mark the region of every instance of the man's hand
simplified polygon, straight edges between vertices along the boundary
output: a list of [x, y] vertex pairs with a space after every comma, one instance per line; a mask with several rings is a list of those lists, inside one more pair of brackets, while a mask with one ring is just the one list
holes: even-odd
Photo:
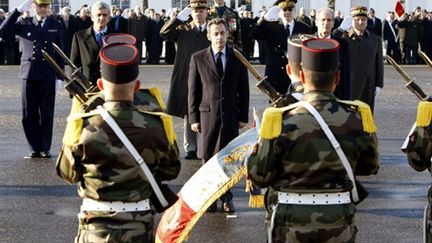
[[348, 31], [349, 27], [350, 28], [352, 24], [352, 17], [350, 16], [346, 17], [345, 17], [341, 23], [339, 27], [342, 31]]
[[238, 122], [238, 126], [240, 130], [241, 129], [247, 125], [249, 123], [242, 122]]
[[279, 15], [282, 9], [278, 6], [273, 6], [273, 7], [269, 9], [267, 13], [264, 15], [264, 19], [268, 21], [275, 21], [279, 19]]
[[380, 87], [376, 86], [375, 91], [375, 98], [377, 98], [377, 97], [381, 91], [382, 87], [381, 89]]
[[62, 88], [62, 80], [58, 79], [56, 79], [56, 85], [55, 90], [56, 94], [59, 93]]
[[185, 8], [178, 14], [176, 18], [181, 21], [183, 21], [183, 22], [188, 20], [189, 16], [191, 13], [192, 12], [192, 8], [188, 7]]
[[33, 3], [33, 0], [27, 0], [25, 1], [20, 5], [17, 7], [18, 12], [22, 13], [26, 11], [29, 11], [32, 3]]
[[192, 124], [191, 125], [191, 130], [197, 133], [200, 133], [201, 131], [200, 123], [194, 123]]

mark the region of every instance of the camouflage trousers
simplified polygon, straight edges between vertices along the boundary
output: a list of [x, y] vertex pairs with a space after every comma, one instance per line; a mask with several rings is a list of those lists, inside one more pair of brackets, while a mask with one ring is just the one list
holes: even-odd
[[354, 224], [355, 204], [323, 205], [305, 205], [283, 204], [278, 204], [273, 212], [270, 225], [268, 232], [268, 242], [279, 243], [285, 242], [294, 243], [318, 242], [322, 243], [339, 242], [355, 242], [357, 230], [357, 228]]
[[75, 239], [75, 243], [102, 242], [112, 243], [119, 242], [131, 242], [153, 243], [155, 238], [154, 233], [154, 215], [153, 211], [127, 212], [118, 213], [116, 212], [92, 212], [84, 211], [78, 214], [79, 224], [78, 234]]

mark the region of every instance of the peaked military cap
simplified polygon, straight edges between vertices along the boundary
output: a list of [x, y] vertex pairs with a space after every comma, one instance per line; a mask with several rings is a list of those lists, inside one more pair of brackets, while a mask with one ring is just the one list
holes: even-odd
[[284, 10], [288, 8], [295, 8], [295, 4], [297, 3], [297, 0], [277, 0], [274, 5], [279, 7]]
[[51, 0], [34, 0], [34, 4], [41, 5], [47, 5], [51, 4]]
[[367, 8], [363, 6], [356, 6], [352, 8], [351, 9], [351, 16], [353, 17], [358, 16], [362, 16], [369, 17], [367, 16], [368, 12]]
[[108, 35], [103, 38], [103, 46], [105, 46], [113, 44], [126, 44], [135, 45], [136, 43], [136, 38], [133, 36], [128, 34], [118, 33], [114, 33]]
[[100, 52], [101, 68], [101, 76], [107, 81], [118, 84], [127, 83], [136, 80], [139, 73], [138, 66], [138, 49], [133, 45], [121, 43], [116, 43], [114, 44], [108, 45], [102, 48]]
[[302, 63], [302, 68], [314, 71], [320, 72], [333, 71], [338, 69], [339, 61], [339, 43], [332, 39], [328, 39], [312, 38], [314, 39], [309, 39], [302, 42], [302, 51], [301, 55]]
[[208, 9], [208, 5], [207, 0], [190, 0], [190, 2], [189, 7], [193, 9]]
[[302, 50], [301, 46], [302, 42], [308, 39], [314, 38], [314, 36], [313, 35], [303, 34], [296, 34], [298, 35], [293, 35], [292, 37], [288, 39], [288, 60], [291, 62], [301, 63], [301, 54]]

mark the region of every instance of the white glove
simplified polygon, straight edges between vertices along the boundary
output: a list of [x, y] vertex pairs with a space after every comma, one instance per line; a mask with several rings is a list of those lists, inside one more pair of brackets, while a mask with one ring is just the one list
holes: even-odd
[[181, 21], [187, 21], [192, 11], [192, 8], [188, 7], [185, 8], [181, 11], [179, 13], [176, 18]]
[[63, 81], [59, 79], [56, 79], [56, 83], [55, 86], [56, 84], [55, 91], [57, 95], [61, 90], [63, 87], [62, 88], [62, 83]]
[[268, 21], [275, 21], [279, 19], [279, 15], [282, 9], [278, 6], [272, 6], [274, 7], [270, 8], [264, 16], [264, 19]]
[[375, 98], [378, 96], [382, 89], [383, 88], [377, 87], [376, 86], [375, 93]]
[[346, 31], [351, 27], [352, 23], [352, 17], [350, 16], [346, 17], [345, 17], [341, 23], [339, 27], [341, 30]]
[[25, 0], [22, 4], [17, 7], [18, 12], [22, 13], [26, 11], [29, 11], [32, 3], [33, 3], [33, 0]]

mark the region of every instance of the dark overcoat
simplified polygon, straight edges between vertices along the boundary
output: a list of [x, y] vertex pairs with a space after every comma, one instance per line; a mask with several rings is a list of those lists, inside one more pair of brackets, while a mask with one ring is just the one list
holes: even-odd
[[191, 59], [188, 83], [189, 92], [188, 95], [189, 119], [190, 124], [201, 123], [201, 131], [198, 135], [198, 157], [207, 160], [229, 143], [233, 139], [238, 135], [238, 122], [248, 122], [249, 98], [249, 93], [248, 74], [246, 69], [234, 55], [232, 48], [228, 47], [226, 52], [227, 58], [223, 78], [218, 75], [211, 47], [193, 54]]
[[187, 116], [188, 79], [189, 67], [191, 56], [192, 54], [209, 46], [210, 42], [207, 37], [207, 32], [206, 30], [199, 32], [196, 25], [193, 22], [189, 23], [185, 23], [175, 18], [168, 21], [163, 27], [160, 32], [161, 37], [167, 40], [170, 40], [175, 42], [177, 46], [177, 53], [175, 58], [173, 71], [171, 80], [166, 112], [171, 115], [182, 117]]
[[375, 88], [377, 87], [383, 88], [384, 71], [382, 48], [382, 42], [380, 37], [366, 30], [363, 36], [359, 37], [352, 28], [348, 32], [342, 33], [337, 29], [332, 33], [337, 37], [342, 37], [346, 42], [347, 47], [343, 51], [348, 52], [348, 58], [340, 63], [342, 69], [349, 68], [349, 73], [350, 77], [349, 81], [350, 93], [350, 99], [358, 99], [369, 104], [373, 112], [374, 107], [375, 95]]
[[[72, 42], [70, 60], [78, 67], [82, 67], [82, 73], [94, 84], [96, 84], [97, 79], [100, 78], [100, 63], [99, 54], [100, 48], [97, 43], [95, 39], [93, 31], [93, 27], [92, 26], [86, 29], [76, 32], [73, 37]], [[115, 32], [110, 28], [108, 28], [106, 35]]]

